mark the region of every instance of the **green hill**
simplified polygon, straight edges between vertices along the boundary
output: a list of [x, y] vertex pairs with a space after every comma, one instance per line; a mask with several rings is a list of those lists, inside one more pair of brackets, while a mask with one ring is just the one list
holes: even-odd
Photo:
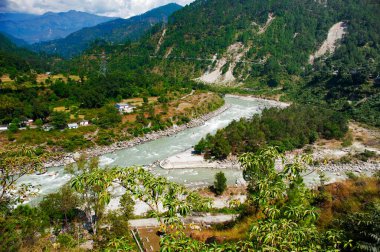
[[18, 47], [9, 40], [8, 37], [0, 33], [0, 76], [5, 73], [12, 74], [16, 74], [19, 72], [28, 72], [33, 69], [38, 72], [44, 71], [48, 69], [48, 62], [46, 58], [41, 56], [26, 49]]
[[[354, 116], [359, 108], [361, 117], [377, 118], [372, 112], [378, 110], [378, 98], [379, 88], [374, 85], [374, 79], [380, 72], [380, 22], [378, 18], [379, 5], [362, 0], [358, 1], [327, 1], [299, 0], [269, 1], [251, 0], [247, 1], [215, 0], [198, 0], [176, 12], [169, 19], [168, 25], [164, 27], [158, 26], [152, 28], [151, 32], [137, 43], [115, 46], [103, 46], [107, 51], [110, 70], [137, 68], [179, 79], [197, 79], [211, 85], [235, 86], [237, 84], [246, 90], [257, 92], [287, 93], [291, 99], [309, 103], [325, 104], [348, 113]], [[96, 47], [88, 53], [93, 54], [95, 50], [101, 51], [100, 47]], [[316, 56], [311, 65], [311, 54]], [[364, 121], [378, 125], [373, 120]], [[373, 104], [366, 108], [367, 101]]]

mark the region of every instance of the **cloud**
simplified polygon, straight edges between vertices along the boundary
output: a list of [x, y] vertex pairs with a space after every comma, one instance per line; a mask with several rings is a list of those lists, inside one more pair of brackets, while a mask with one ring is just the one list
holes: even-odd
[[185, 5], [195, 0], [80, 0], [82, 1], [74, 0], [0, 0], [0, 12], [18, 12], [38, 14], [42, 14], [49, 11], [56, 12], [62, 12], [72, 10], [82, 11], [99, 15], [121, 17], [125, 18], [143, 13], [153, 8], [158, 7], [173, 2], [175, 2], [181, 5]]
[[0, 12], [3, 12], [7, 10], [8, 6], [8, 0], [0, 0]]

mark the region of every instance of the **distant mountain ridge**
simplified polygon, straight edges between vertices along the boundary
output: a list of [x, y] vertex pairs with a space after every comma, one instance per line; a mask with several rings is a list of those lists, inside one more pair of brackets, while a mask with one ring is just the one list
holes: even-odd
[[6, 33], [16, 38], [21, 39], [29, 43], [34, 43], [56, 39], [65, 37], [71, 33], [79, 30], [85, 27], [89, 27], [115, 19], [115, 18], [94, 15], [88, 13], [71, 10], [72, 11], [58, 13], [48, 12], [42, 15], [34, 15], [19, 13], [0, 13], [0, 32]]
[[25, 13], [0, 13], [0, 21], [22, 21], [32, 19], [38, 17], [38, 15], [31, 14]]
[[151, 10], [143, 14], [126, 19], [117, 19], [107, 22], [99, 24], [93, 27], [84, 28], [71, 34], [65, 38], [51, 41], [38, 43], [33, 45], [32, 48], [35, 51], [45, 52], [49, 54], [57, 54], [66, 57], [70, 57], [78, 54], [89, 47], [95, 40], [102, 40], [113, 43], [120, 43], [124, 42], [128, 39], [134, 41], [138, 39], [150, 29], [154, 25], [161, 22], [167, 22], [170, 15], [183, 7], [175, 3], [171, 3]]

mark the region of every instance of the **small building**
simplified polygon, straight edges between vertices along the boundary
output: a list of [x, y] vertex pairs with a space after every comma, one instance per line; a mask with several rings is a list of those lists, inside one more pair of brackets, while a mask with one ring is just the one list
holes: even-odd
[[78, 127], [78, 123], [70, 123], [67, 125], [69, 129], [77, 129]]
[[89, 121], [85, 120], [83, 120], [79, 122], [79, 125], [82, 126], [88, 126], [89, 125]]
[[8, 130], [8, 126], [6, 125], [0, 125], [0, 131], [4, 131]]
[[42, 126], [42, 129], [45, 131], [50, 131], [54, 129], [54, 126], [53, 126], [49, 124], [46, 124]]
[[130, 113], [134, 111], [135, 107], [129, 104], [125, 103], [119, 103], [115, 105], [116, 109], [121, 113]]
[[23, 121], [22, 121], [21, 125], [24, 127], [29, 126], [29, 127], [33, 125], [34, 120], [32, 119], [28, 119]]

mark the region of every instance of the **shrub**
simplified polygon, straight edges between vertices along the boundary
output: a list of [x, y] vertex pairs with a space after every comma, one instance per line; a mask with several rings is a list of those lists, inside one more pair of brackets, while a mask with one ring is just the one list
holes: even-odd
[[57, 240], [61, 245], [62, 246], [66, 248], [73, 248], [76, 244], [76, 240], [69, 234], [66, 233], [58, 235]]
[[215, 176], [214, 184], [213, 188], [216, 195], [220, 195], [223, 194], [223, 193], [227, 187], [227, 180], [224, 173], [222, 172], [217, 172]]

